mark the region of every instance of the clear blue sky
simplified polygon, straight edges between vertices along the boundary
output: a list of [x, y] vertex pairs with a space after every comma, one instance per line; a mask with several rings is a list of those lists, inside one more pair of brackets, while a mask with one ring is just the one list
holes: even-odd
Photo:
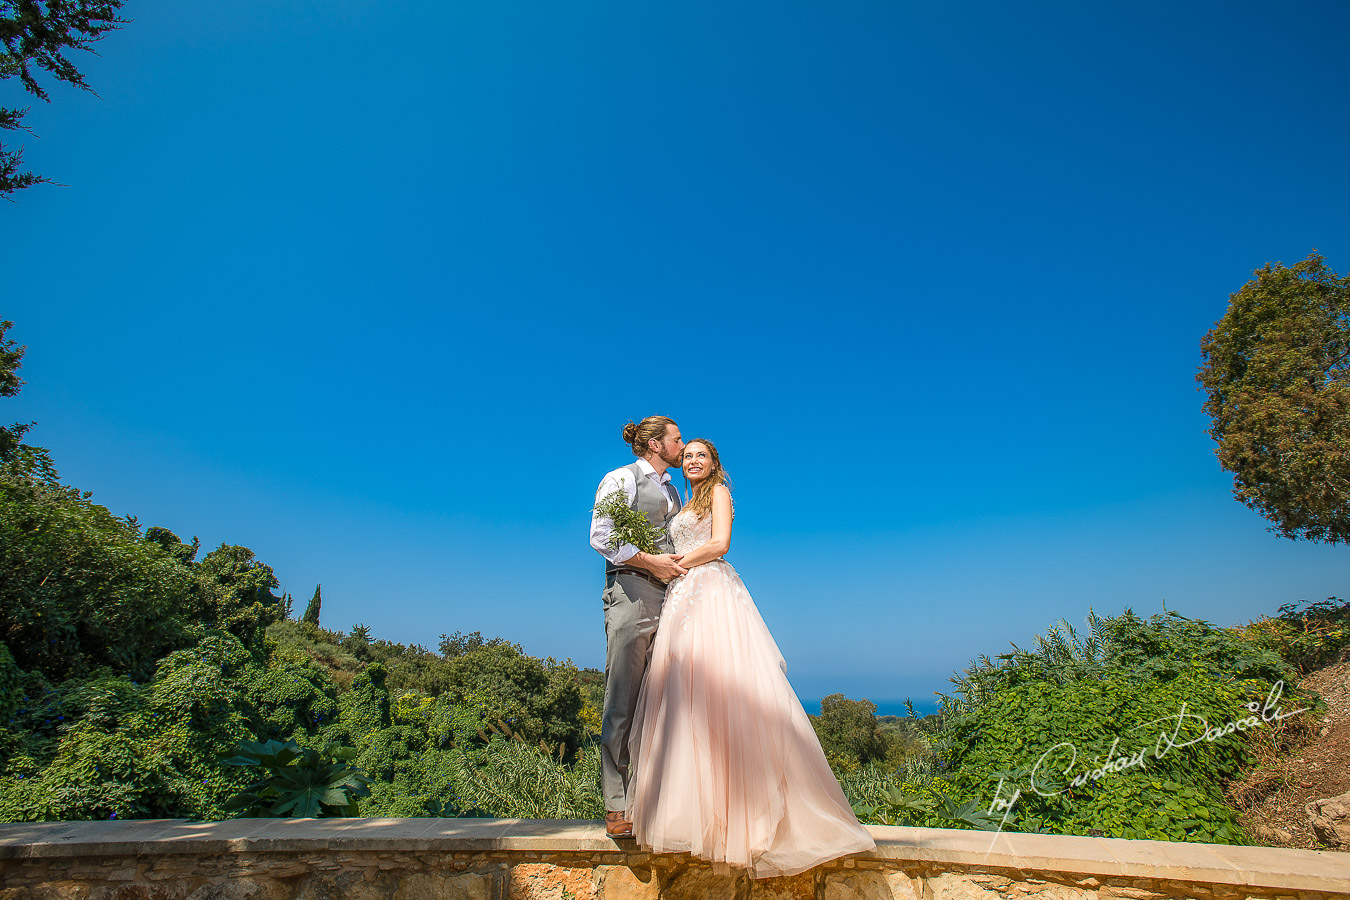
[[[121, 515], [254, 549], [302, 604], [322, 581], [325, 626], [370, 625], [377, 636], [434, 646], [441, 632], [480, 630], [583, 665], [603, 665], [600, 561], [586, 543], [589, 504], [601, 474], [630, 460], [619, 433], [626, 419], [660, 412], [717, 441], [736, 486], [738, 516], [731, 554], [783, 649], [798, 693], [926, 699], [975, 656], [1029, 641], [1060, 617], [1168, 608], [1228, 625], [1346, 590], [1347, 549], [1280, 540], [1236, 500], [1214, 458], [1195, 382], [1200, 339], [1255, 267], [1320, 250], [1336, 271], [1350, 270], [1350, 68], [1347, 3], [527, 3], [342, 0], [213, 4], [128, 0], [129, 25], [77, 59], [100, 98], [53, 85], [52, 104], [32, 103], [26, 164], [67, 186], [31, 189], [0, 210], [6, 276], [0, 310], [24, 345], [26, 389], [0, 419], [37, 419], [31, 440], [52, 449], [63, 476]], [[0, 105], [26, 104], [13, 79], [0, 86]]]

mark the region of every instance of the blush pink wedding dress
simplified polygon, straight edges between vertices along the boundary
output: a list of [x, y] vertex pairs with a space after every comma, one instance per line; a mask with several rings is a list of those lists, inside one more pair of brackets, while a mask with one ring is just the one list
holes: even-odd
[[[630, 777], [627, 801], [636, 841], [655, 852], [687, 852], [712, 862], [717, 870], [749, 869], [755, 878], [795, 874], [837, 857], [876, 847], [869, 833], [858, 823], [825, 757], [810, 722], [787, 679], [785, 661], [734, 567], [719, 559], [694, 568], [670, 584], [632, 727], [629, 752], [636, 765]], [[669, 526], [676, 552], [687, 553], [711, 538], [711, 515], [699, 521], [689, 512], [680, 512]]]

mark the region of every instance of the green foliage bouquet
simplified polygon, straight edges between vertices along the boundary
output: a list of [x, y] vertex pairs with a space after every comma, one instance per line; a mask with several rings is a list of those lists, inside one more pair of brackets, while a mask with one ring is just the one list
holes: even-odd
[[597, 514], [609, 518], [613, 524], [608, 541], [609, 549], [614, 550], [624, 543], [629, 543], [637, 547], [640, 551], [652, 554], [658, 553], [656, 545], [662, 534], [661, 529], [653, 526], [644, 514], [632, 508], [624, 491], [620, 488], [606, 495], [595, 504], [594, 510]]

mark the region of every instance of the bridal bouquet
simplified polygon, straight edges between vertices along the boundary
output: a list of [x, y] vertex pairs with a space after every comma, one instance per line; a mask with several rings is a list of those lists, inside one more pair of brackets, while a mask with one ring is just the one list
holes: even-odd
[[662, 530], [653, 526], [645, 515], [632, 508], [624, 491], [620, 488], [606, 495], [595, 504], [594, 511], [601, 516], [608, 517], [613, 524], [608, 541], [609, 549], [613, 550], [623, 543], [631, 543], [641, 551], [651, 554], [657, 554], [656, 542], [662, 537]]

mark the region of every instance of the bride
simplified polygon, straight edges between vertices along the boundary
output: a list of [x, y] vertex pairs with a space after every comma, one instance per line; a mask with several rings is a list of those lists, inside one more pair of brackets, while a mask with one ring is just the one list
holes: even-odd
[[730, 544], [733, 510], [726, 474], [713, 442], [698, 438], [684, 447], [683, 472], [693, 488], [690, 499], [670, 523], [670, 535], [687, 573], [670, 582], [630, 736], [630, 758], [636, 759], [636, 772], [629, 782], [627, 805], [636, 841], [656, 852], [686, 852], [713, 862], [716, 869], [748, 868], [755, 878], [794, 874], [843, 855], [875, 848], [873, 839], [857, 821], [828, 764], [808, 718], [786, 678], [786, 664], [736, 570], [722, 559]]

